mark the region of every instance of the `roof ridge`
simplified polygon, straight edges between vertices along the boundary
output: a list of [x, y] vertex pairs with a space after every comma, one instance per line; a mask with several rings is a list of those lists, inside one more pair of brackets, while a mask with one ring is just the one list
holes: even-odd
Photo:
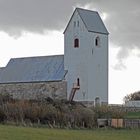
[[99, 13], [96, 11], [87, 9], [79, 7], [76, 7], [76, 9], [84, 10], [85, 11], [94, 12]]
[[27, 57], [29, 56], [25, 57], [27, 56], [23, 57], [12, 58], [9, 60], [18, 59], [23, 59], [34, 58], [38, 58], [49, 57], [60, 56], [64, 56], [64, 54], [59, 54], [61, 55], [57, 54], [59, 55], [51, 55], [39, 56], [31, 56]]

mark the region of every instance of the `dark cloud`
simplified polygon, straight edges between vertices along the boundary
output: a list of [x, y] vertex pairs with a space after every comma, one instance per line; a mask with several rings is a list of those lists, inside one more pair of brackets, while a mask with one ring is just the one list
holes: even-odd
[[120, 49], [117, 55], [118, 63], [114, 68], [117, 69], [122, 69], [126, 68], [126, 67], [123, 62], [125, 58], [126, 58], [130, 55], [132, 50], [138, 48], [136, 49], [140, 49], [140, 26], [139, 28], [140, 22], [140, 10], [139, 5], [140, 7], [140, 1], [138, 0], [94, 0], [94, 2], [91, 2], [90, 5], [91, 9], [93, 7], [97, 9], [100, 13], [104, 12], [108, 14], [108, 17], [106, 21], [105, 19], [105, 23], [110, 33], [110, 41], [120, 48]]
[[[66, 22], [68, 19], [72, 11], [74, 5], [75, 5], [79, 2], [74, 0], [67, 0], [69, 1], [63, 0], [0, 0], [0, 30], [6, 31], [7, 32], [12, 35], [17, 34], [18, 36], [21, 32], [22, 31], [26, 31], [42, 33], [45, 31], [43, 30], [55, 30], [64, 29], [65, 25], [66, 27]], [[83, 3], [82, 1], [82, 3], [80, 2], [82, 5]]]
[[138, 0], [117, 0], [95, 0], [95, 2], [91, 3], [91, 7], [95, 7], [100, 11], [105, 12], [108, 14], [108, 18], [105, 22], [110, 34], [111, 41], [117, 45], [125, 47], [127, 47], [130, 49], [136, 47], [140, 47], [140, 40], [139, 42], [140, 34], [140, 26], [139, 28], [140, 22], [140, 10], [139, 5], [140, 7], [140, 1]]
[[28, 0], [0, 0], [0, 30], [7, 32], [10, 35], [20, 35], [24, 31], [43, 33], [48, 30], [60, 30], [64, 29], [72, 13], [74, 7], [78, 5], [83, 7], [88, 5], [89, 9], [94, 9], [98, 10], [100, 14], [105, 13], [108, 15], [108, 18], [104, 21], [110, 33], [110, 40], [115, 44], [121, 47], [120, 52], [117, 57], [120, 59], [123, 59], [127, 57], [132, 49], [140, 47], [140, 26], [139, 28], [140, 22], [140, 0], [83, 0]]

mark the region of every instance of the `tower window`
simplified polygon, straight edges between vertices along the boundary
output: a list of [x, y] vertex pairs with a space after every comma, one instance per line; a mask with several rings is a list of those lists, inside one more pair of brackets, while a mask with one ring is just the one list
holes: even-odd
[[74, 27], [76, 27], [76, 21], [74, 21]]
[[101, 98], [97, 97], [95, 99], [95, 106], [100, 105], [100, 99]]
[[77, 86], [80, 86], [80, 80], [81, 79], [77, 78]]
[[79, 28], [79, 21], [77, 21], [77, 25]]
[[98, 47], [100, 46], [100, 38], [98, 37], [96, 37], [95, 42], [95, 46]]
[[77, 48], [79, 47], [79, 39], [77, 37], [74, 41], [74, 47]]

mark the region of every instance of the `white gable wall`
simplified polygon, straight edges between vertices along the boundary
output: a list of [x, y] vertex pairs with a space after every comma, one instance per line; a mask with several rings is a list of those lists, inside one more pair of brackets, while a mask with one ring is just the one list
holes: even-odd
[[[108, 47], [107, 41], [108, 43], [107, 35], [94, 33], [92, 32], [88, 32], [88, 31], [83, 22], [77, 11], [76, 10], [65, 32], [64, 39], [64, 44], [65, 48], [64, 63], [65, 70], [69, 70], [68, 71], [66, 78], [67, 82], [67, 98], [69, 98], [69, 95], [73, 86], [73, 83], [76, 83], [78, 77], [80, 80], [80, 90], [77, 90], [76, 94], [75, 95], [74, 100], [83, 101], [94, 101], [96, 97], [100, 97], [101, 101], [107, 102], [108, 98], [108, 93], [107, 89], [108, 85], [107, 80], [107, 53], [107, 45]], [[101, 40], [101, 47], [96, 49], [95, 44], [95, 36], [99, 36]], [[79, 44], [80, 44], [79, 48], [74, 48], [74, 40], [75, 38], [79, 38]], [[74, 20], [76, 23], [76, 27], [74, 27]], [[78, 25], [78, 20], [79, 22], [79, 28]]]
[[[77, 80], [78, 77], [80, 80], [80, 90], [76, 92], [75, 100], [76, 99], [81, 100], [83, 100], [82, 95], [81, 97], [81, 92], [83, 91], [87, 93], [88, 87], [87, 81], [88, 79], [87, 75], [84, 74], [89, 72], [88, 71], [86, 67], [88, 66], [85, 59], [88, 55], [87, 48], [85, 48], [90, 46], [86, 46], [85, 38], [89, 39], [88, 38], [86, 35], [88, 35], [88, 32], [83, 23], [77, 12], [76, 11], [68, 27], [66, 32], [65, 33], [64, 39], [65, 45], [64, 43], [65, 48], [64, 63], [65, 70], [68, 70], [68, 73], [66, 79], [68, 82], [67, 84], [68, 98], [71, 91], [74, 82], [75, 84]], [[79, 38], [80, 47], [78, 48], [74, 48], [74, 40], [75, 38]], [[79, 27], [74, 27], [74, 21], [76, 21], [76, 25], [78, 20], [79, 22]], [[85, 53], [80, 53], [83, 52]], [[79, 61], [80, 60], [82, 61]]]

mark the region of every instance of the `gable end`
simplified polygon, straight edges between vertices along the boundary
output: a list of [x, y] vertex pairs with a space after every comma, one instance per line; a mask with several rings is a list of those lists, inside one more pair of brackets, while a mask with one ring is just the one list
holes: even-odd
[[84, 9], [80, 8], [76, 8], [71, 17], [64, 31], [64, 35], [66, 31], [76, 11], [77, 11], [77, 12], [84, 24], [88, 32], [100, 33], [101, 34], [106, 34], [108, 35], [109, 33], [106, 28], [99, 14], [97, 13], [99, 12]]

